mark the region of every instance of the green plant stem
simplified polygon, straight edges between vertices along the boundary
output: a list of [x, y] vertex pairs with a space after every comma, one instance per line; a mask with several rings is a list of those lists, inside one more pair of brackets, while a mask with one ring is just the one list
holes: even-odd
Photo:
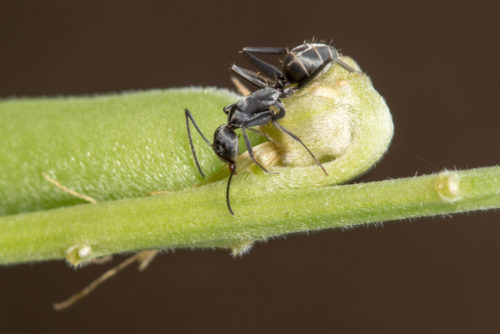
[[[301, 138], [322, 163], [328, 176], [317, 166], [303, 147], [272, 125], [261, 127], [272, 140], [253, 147], [257, 159], [277, 175], [266, 174], [252, 163], [247, 152], [238, 157], [238, 175], [233, 178], [230, 197], [235, 216], [227, 212], [225, 196], [228, 170], [198, 134], [193, 137], [198, 157], [208, 178], [201, 183], [187, 139], [184, 108], [189, 108], [206, 137], [228, 118], [220, 109], [240, 97], [225, 91], [210, 89], [183, 89], [115, 94], [106, 96], [66, 98], [13, 99], [0, 102], [0, 264], [7, 264], [64, 258], [74, 266], [100, 256], [145, 249], [189, 247], [224, 247], [240, 254], [256, 241], [286, 234], [333, 228], [343, 228], [365, 223], [500, 207], [500, 166], [462, 171], [447, 171], [434, 175], [353, 185], [331, 186], [348, 181], [372, 167], [386, 151], [393, 134], [392, 119], [384, 99], [376, 92], [368, 76], [362, 72], [349, 72], [334, 65], [289, 97], [283, 100], [287, 114], [278, 122]], [[85, 204], [71, 191], [97, 199], [97, 204]], [[43, 177], [44, 174], [60, 183], [59, 189]], [[152, 196], [146, 194], [163, 189], [165, 194]], [[252, 145], [264, 139], [252, 135]], [[344, 57], [344, 61], [358, 68], [352, 59]]]
[[85, 250], [81, 255], [83, 261], [94, 257], [149, 248], [210, 247], [225, 247], [239, 251], [255, 241], [285, 234], [351, 226], [372, 222], [380, 222], [398, 219], [487, 209], [500, 207], [500, 166], [459, 171], [446, 171], [432, 175], [349, 185], [276, 190], [271, 194], [257, 187], [248, 189], [241, 182], [235, 186], [233, 206], [236, 212], [234, 218], [225, 209], [224, 194], [225, 182], [221, 181], [198, 188], [186, 189], [150, 197], [81, 205], [45, 211], [0, 217], [0, 263], [4, 264], [64, 258], [73, 251]]

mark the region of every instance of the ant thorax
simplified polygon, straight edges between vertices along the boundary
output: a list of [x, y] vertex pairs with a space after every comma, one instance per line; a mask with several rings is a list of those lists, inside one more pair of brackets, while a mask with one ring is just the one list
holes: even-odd
[[268, 108], [273, 105], [279, 100], [280, 96], [280, 90], [270, 87], [266, 87], [258, 90], [247, 96], [238, 101], [237, 107], [240, 111], [244, 111], [248, 113], [257, 112]]

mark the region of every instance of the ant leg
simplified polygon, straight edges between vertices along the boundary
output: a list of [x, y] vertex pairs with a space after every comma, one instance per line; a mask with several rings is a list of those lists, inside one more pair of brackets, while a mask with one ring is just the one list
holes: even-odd
[[[279, 69], [271, 64], [270, 64], [255, 56], [248, 50], [255, 50], [255, 48], [244, 48], [243, 51], [244, 56], [255, 66], [269, 76], [275, 78], [283, 79], [284, 77], [283, 72]], [[280, 54], [284, 54], [286, 53], [286, 49], [284, 49], [284, 53], [277, 53]], [[259, 52], [262, 53], [268, 53], [266, 52]]]
[[288, 51], [288, 49], [284, 47], [244, 47], [242, 51], [246, 53], [251, 53], [270, 54], [274, 54], [285, 55]]
[[270, 172], [256, 160], [253, 153], [253, 149], [248, 137], [247, 132], [246, 134], [245, 128], [242, 127], [241, 129], [249, 155], [253, 162], [261, 168], [261, 169], [270, 174], [278, 174], [276, 173]]
[[258, 73], [252, 71], [233, 64], [231, 68], [231, 70], [246, 80], [260, 88], [264, 88], [269, 86], [267, 82], [266, 83], [265, 78], [261, 77]]
[[318, 166], [324, 171], [325, 175], [328, 175], [327, 171], [305, 144], [304, 144], [300, 138], [286, 129], [275, 120], [272, 121], [275, 126], [287, 134], [295, 140], [299, 142], [308, 152], [315, 161]]
[[200, 135], [206, 143], [210, 146], [212, 146], [212, 144], [208, 140], [203, 134], [197, 125], [188, 109], [185, 109], [186, 124], [190, 146], [194, 157], [195, 163], [202, 177], [205, 177], [204, 173], [203, 173], [197, 158], [192, 140], [189, 123], [189, 119], [191, 121]]
[[229, 162], [230, 174], [227, 185], [226, 192], [226, 203], [229, 211], [234, 217], [234, 212], [233, 212], [230, 204], [230, 200], [229, 196], [230, 192], [230, 186], [232, 178], [235, 173], [236, 169], [236, 163], [234, 162], [230, 163]]
[[337, 63], [345, 69], [350, 72], [361, 72], [357, 70], [349, 65], [338, 58], [335, 61], [335, 63]]

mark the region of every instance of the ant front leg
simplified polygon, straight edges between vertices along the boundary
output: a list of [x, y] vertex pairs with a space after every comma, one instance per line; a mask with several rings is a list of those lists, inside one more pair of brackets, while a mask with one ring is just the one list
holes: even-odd
[[264, 171], [267, 173], [272, 174], [278, 174], [267, 170], [264, 166], [255, 159], [252, 146], [249, 139], [247, 134], [245, 130], [246, 129], [242, 127], [241, 129], [244, 139], [249, 155], [253, 162], [257, 165]]
[[264, 77], [260, 76], [259, 74], [255, 72], [241, 67], [233, 64], [231, 68], [231, 70], [240, 76], [256, 86], [260, 88], [264, 88], [269, 86], [269, 85]]

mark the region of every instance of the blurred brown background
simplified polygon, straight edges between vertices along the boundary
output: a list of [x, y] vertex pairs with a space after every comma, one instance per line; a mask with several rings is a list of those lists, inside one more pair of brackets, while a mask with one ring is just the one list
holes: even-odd
[[[139, 2], [0, 1], [0, 97], [85, 94], [192, 85], [230, 87], [229, 67], [233, 62], [249, 66], [236, 51], [243, 46], [294, 46], [313, 36], [333, 40], [335, 45], [356, 59], [388, 102], [393, 114], [396, 132], [391, 150], [379, 165], [358, 181], [376, 180], [428, 173], [446, 168], [459, 169], [499, 164], [500, 148], [498, 95], [499, 87], [499, 1], [300, 1], [276, 2], [259, 0], [244, 2], [143, 1]], [[131, 268], [97, 290], [94, 294], [67, 311], [55, 313], [50, 306], [83, 287], [107, 268], [95, 265], [75, 272], [62, 262], [0, 267], [0, 333], [328, 333], [500, 333], [500, 227], [498, 213], [489, 212], [405, 221], [289, 237], [258, 245], [243, 258], [233, 259], [224, 251], [180, 251], [164, 253], [141, 275]]]

